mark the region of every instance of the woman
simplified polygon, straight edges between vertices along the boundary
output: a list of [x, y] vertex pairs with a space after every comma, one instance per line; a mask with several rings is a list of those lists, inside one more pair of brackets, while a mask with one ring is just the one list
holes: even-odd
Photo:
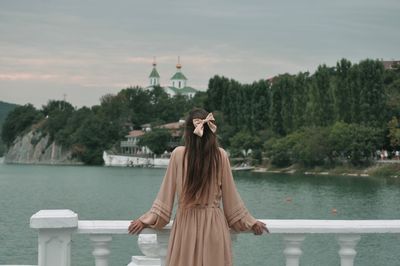
[[[173, 266], [223, 266], [232, 265], [232, 254], [229, 228], [235, 231], [246, 231], [251, 230], [258, 235], [262, 234], [264, 230], [268, 232], [265, 224], [255, 219], [247, 210], [237, 191], [232, 175], [229, 160], [225, 151], [218, 147], [217, 139], [215, 133], [217, 128], [213, 115], [202, 109], [194, 109], [188, 116], [185, 126], [185, 146], [178, 147], [172, 152], [169, 164], [160, 189], [151, 209], [137, 220], [132, 221], [128, 229], [130, 234], [138, 233], [145, 227], [161, 229], [170, 221], [175, 195], [177, 195], [178, 207], [171, 232], [166, 261], [166, 265]], [[222, 198], [223, 210], [219, 207]]]

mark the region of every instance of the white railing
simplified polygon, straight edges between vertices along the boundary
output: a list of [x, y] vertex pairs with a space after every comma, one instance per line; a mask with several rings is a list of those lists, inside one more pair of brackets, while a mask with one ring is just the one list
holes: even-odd
[[[108, 257], [110, 253], [108, 245], [112, 240], [112, 235], [126, 234], [130, 221], [79, 221], [77, 214], [69, 210], [41, 210], [31, 217], [30, 224], [31, 228], [38, 229], [38, 242], [39, 246], [38, 261], [38, 266], [70, 266], [70, 260], [71, 238], [73, 233], [87, 234], [93, 243], [93, 254], [96, 266], [108, 266]], [[285, 244], [284, 255], [286, 259], [286, 266], [298, 266], [300, 257], [302, 254], [301, 245], [307, 234], [335, 234], [340, 247], [338, 252], [341, 262], [341, 266], [353, 266], [356, 253], [355, 247], [361, 238], [361, 234], [382, 233], [400, 233], [400, 220], [284, 220], [267, 219], [262, 221], [268, 225], [271, 234], [282, 234]], [[132, 261], [128, 266], [150, 265], [154, 266], [163, 265], [167, 251], [168, 240], [171, 227], [171, 222], [162, 230], [158, 231], [150, 229], [144, 229], [139, 236], [138, 243], [140, 249], [144, 256], [132, 256]], [[235, 240], [235, 234], [232, 235]]]

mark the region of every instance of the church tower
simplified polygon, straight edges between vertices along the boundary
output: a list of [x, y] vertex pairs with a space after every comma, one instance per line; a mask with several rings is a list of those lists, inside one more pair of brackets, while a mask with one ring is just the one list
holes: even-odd
[[150, 87], [151, 86], [159, 86], [160, 84], [160, 76], [156, 68], [156, 61], [154, 56], [153, 60], [153, 64], [152, 62], [153, 68], [149, 76]]
[[171, 79], [172, 83], [172, 87], [176, 88], [181, 89], [186, 87], [187, 79], [181, 71], [182, 66], [180, 63], [180, 58], [178, 55], [178, 62], [176, 66], [177, 71], [176, 72], [172, 77]]

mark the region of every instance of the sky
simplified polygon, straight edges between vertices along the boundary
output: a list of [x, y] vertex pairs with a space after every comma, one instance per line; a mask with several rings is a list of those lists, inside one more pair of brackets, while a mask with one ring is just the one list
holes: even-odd
[[0, 0], [0, 100], [20, 104], [31, 103], [40, 108], [50, 99], [60, 100], [64, 98], [76, 107], [97, 105], [101, 96], [109, 93], [115, 94], [122, 89], [131, 86], [147, 86], [154, 55], [161, 78], [161, 85], [169, 85], [179, 56], [182, 66], [182, 71], [188, 79], [188, 85], [200, 90], [206, 90], [210, 78], [216, 74], [235, 79], [243, 83], [249, 83], [284, 73], [313, 72], [319, 64], [335, 65], [339, 59], [346, 58], [354, 62], [367, 58], [388, 60], [400, 58], [400, 1], [396, 0], [241, 0], [147, 0], [143, 1], [127, 0]]

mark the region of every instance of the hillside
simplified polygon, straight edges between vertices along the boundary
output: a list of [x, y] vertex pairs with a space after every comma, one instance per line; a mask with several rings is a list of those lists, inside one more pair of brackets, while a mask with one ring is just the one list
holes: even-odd
[[8, 113], [16, 107], [18, 106], [18, 105], [1, 101], [0, 102], [0, 125], [1, 127]]
[[[14, 108], [18, 106], [18, 105], [1, 101], [0, 102], [0, 136], [1, 134], [1, 129], [4, 121], [9, 112], [13, 110]], [[0, 138], [0, 157], [3, 155], [5, 147]]]

